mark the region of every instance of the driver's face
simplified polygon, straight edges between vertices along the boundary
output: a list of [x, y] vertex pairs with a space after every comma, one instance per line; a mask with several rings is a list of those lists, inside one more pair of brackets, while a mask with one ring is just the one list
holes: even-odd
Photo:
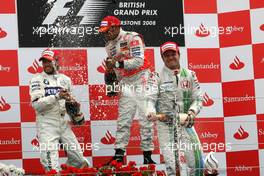
[[175, 69], [179, 68], [179, 64], [180, 66], [179, 62], [180, 56], [178, 52], [171, 50], [167, 50], [169, 51], [164, 52], [162, 56], [164, 62], [167, 67], [171, 69]]
[[108, 31], [102, 33], [107, 41], [110, 41], [115, 39], [118, 35], [120, 31], [120, 27], [116, 26], [113, 26], [108, 29], [110, 30], [106, 30]]
[[42, 59], [42, 64], [44, 72], [48, 74], [53, 74], [54, 72], [54, 67], [52, 61], [51, 61], [47, 59]]

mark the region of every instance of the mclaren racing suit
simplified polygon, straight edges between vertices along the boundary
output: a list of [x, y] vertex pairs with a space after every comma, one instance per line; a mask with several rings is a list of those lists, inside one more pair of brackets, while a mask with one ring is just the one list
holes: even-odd
[[172, 176], [176, 176], [176, 167], [179, 168], [178, 157], [178, 153], [181, 152], [186, 163], [186, 169], [188, 173], [187, 176], [202, 176], [203, 172], [203, 165], [202, 152], [200, 146], [200, 142], [196, 133], [194, 127], [189, 128], [182, 126], [180, 126], [177, 131], [177, 126], [173, 121], [178, 113], [187, 113], [191, 110], [196, 114], [198, 114], [202, 107], [202, 95], [199, 84], [195, 72], [181, 67], [178, 74], [174, 74], [174, 72], [165, 66], [164, 66], [158, 77], [159, 92], [157, 104], [157, 112], [165, 114], [168, 120], [164, 121], [158, 121], [157, 125], [159, 141], [161, 150], [164, 157], [166, 168], [168, 175]]
[[32, 105], [36, 112], [36, 118], [37, 134], [39, 142], [41, 157], [41, 162], [43, 166], [47, 171], [52, 169], [59, 170], [58, 153], [58, 148], [59, 140], [62, 144], [67, 153], [68, 159], [67, 164], [77, 167], [81, 167], [86, 161], [84, 157], [80, 146], [77, 140], [68, 123], [64, 118], [65, 112], [65, 100], [59, 98], [58, 93], [60, 89], [72, 90], [71, 85], [71, 79], [63, 74], [57, 74], [49, 75], [44, 72], [33, 77], [30, 83], [30, 93]]
[[144, 151], [151, 151], [154, 149], [153, 140], [153, 123], [147, 120], [146, 116], [147, 114], [145, 105], [147, 100], [145, 89], [150, 72], [149, 69], [149, 64], [147, 60], [144, 56], [145, 49], [144, 42], [141, 36], [137, 33], [124, 31], [121, 29], [119, 34], [117, 38], [108, 42], [106, 45], [106, 49], [108, 56], [114, 58], [118, 58], [124, 61], [124, 68], [115, 68], [115, 72], [117, 76], [119, 83], [120, 90], [119, 109], [119, 115], [117, 123], [117, 127], [115, 148], [125, 150], [126, 146], [128, 145], [130, 133], [130, 128], [133, 118], [136, 114], [136, 111], [138, 111], [139, 121], [141, 126], [140, 130], [141, 140], [141, 149]]

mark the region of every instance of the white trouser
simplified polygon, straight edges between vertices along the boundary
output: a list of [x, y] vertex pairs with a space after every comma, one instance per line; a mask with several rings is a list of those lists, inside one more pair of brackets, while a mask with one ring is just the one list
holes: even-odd
[[178, 167], [178, 151], [180, 148], [180, 152], [183, 152], [185, 160], [186, 160], [186, 171], [188, 176], [202, 176], [203, 174], [203, 161], [201, 148], [199, 139], [194, 128], [195, 127], [189, 128], [183, 127], [180, 127], [179, 132], [179, 137], [176, 141], [179, 140], [178, 143], [175, 143], [175, 128], [173, 124], [167, 124], [163, 122], [158, 121], [157, 124], [158, 134], [160, 146], [161, 151], [164, 157], [167, 173], [169, 176], [176, 175], [176, 164]]
[[68, 160], [66, 164], [76, 167], [81, 167], [86, 161], [83, 155], [80, 145], [77, 140], [73, 132], [72, 131], [70, 126], [66, 120], [64, 120], [63, 116], [51, 117], [46, 115], [44, 116], [38, 115], [37, 120], [37, 132], [39, 140], [41, 156], [41, 162], [44, 168], [48, 171], [52, 169], [59, 171], [60, 169], [59, 163], [58, 161], [59, 157], [58, 152], [60, 142], [62, 144], [63, 148], [67, 153]]
[[[144, 151], [150, 151], [154, 150], [153, 137], [153, 122], [149, 121], [146, 117], [147, 113], [147, 107], [146, 107], [148, 99], [145, 91], [143, 86], [146, 86], [149, 76], [149, 71], [146, 70], [130, 78], [123, 78], [120, 84], [122, 89], [121, 94], [119, 101], [119, 115], [117, 123], [117, 127], [116, 138], [115, 148], [119, 148], [124, 150], [128, 144], [130, 135], [130, 129], [132, 121], [137, 111], [138, 111], [140, 125], [141, 145], [141, 149]], [[140, 89], [140, 87], [143, 88], [144, 89]]]

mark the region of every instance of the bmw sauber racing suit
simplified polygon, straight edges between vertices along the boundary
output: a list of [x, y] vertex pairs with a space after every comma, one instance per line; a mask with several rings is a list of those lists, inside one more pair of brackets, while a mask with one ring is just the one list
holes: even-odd
[[72, 90], [70, 78], [63, 74], [57, 74], [49, 75], [44, 72], [33, 77], [30, 83], [30, 93], [32, 105], [36, 112], [36, 118], [37, 134], [39, 142], [41, 157], [41, 162], [44, 168], [48, 171], [54, 169], [58, 171], [60, 167], [58, 160], [59, 159], [58, 152], [58, 147], [59, 141], [65, 145], [64, 149], [66, 150], [68, 158], [67, 164], [77, 167], [81, 167], [85, 160], [80, 146], [77, 140], [68, 123], [64, 118], [66, 110], [65, 109], [65, 100], [59, 98], [58, 93], [60, 89]]
[[[203, 170], [198, 168], [203, 168], [203, 164], [202, 153], [200, 146], [200, 142], [196, 133], [194, 127], [188, 128], [181, 125], [177, 133], [176, 131], [177, 126], [172, 121], [176, 114], [176, 108], [178, 113], [187, 113], [191, 110], [196, 114], [198, 114], [202, 107], [202, 93], [200, 89], [199, 83], [196, 76], [194, 72], [188, 69], [180, 68], [179, 73], [175, 75], [174, 72], [165, 66], [164, 66], [158, 77], [159, 90], [159, 94], [157, 104], [157, 112], [160, 113], [166, 114], [166, 117], [170, 118], [166, 121], [158, 121], [157, 124], [158, 134], [160, 146], [165, 162], [168, 175], [172, 176], [176, 176], [176, 167], [179, 168], [178, 157], [178, 147], [180, 147], [183, 152], [184, 156], [187, 166], [188, 176], [203, 176]], [[179, 135], [179, 138], [174, 136]], [[174, 142], [177, 141], [177, 144]]]
[[147, 96], [145, 90], [148, 78], [150, 73], [148, 60], [144, 56], [145, 48], [143, 38], [137, 33], [124, 31], [121, 29], [119, 34], [117, 38], [111, 41], [106, 44], [106, 49], [108, 56], [114, 58], [118, 58], [124, 61], [124, 68], [114, 68], [115, 72], [119, 81], [119, 85], [121, 89], [119, 103], [119, 115], [117, 123], [117, 127], [115, 148], [125, 150], [126, 146], [128, 145], [130, 133], [130, 128], [133, 118], [138, 111], [139, 121], [141, 126], [140, 130], [141, 140], [141, 149], [144, 151], [151, 151], [155, 148], [152, 141], [153, 137], [153, 131], [152, 122], [148, 121], [146, 117], [147, 114], [145, 104], [146, 106]]

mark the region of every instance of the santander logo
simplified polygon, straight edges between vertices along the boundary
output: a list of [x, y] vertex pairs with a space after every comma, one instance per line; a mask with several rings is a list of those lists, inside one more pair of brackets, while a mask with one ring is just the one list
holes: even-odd
[[240, 59], [236, 56], [233, 62], [234, 63], [232, 63], [228, 66], [233, 70], [238, 70], [242, 69], [245, 65], [241, 60], [240, 62]]
[[249, 133], [244, 130], [242, 126], [240, 126], [240, 127], [234, 135], [234, 138], [240, 140], [246, 139], [249, 135]]
[[34, 138], [31, 142], [32, 145], [35, 146], [39, 147], [39, 140], [38, 142], [37, 138]]
[[7, 36], [7, 32], [5, 31], [0, 27], [0, 39], [3, 38]]
[[39, 64], [36, 59], [35, 59], [32, 65], [33, 66], [28, 67], [28, 69], [27, 69], [29, 73], [34, 74], [40, 73], [44, 70], [43, 69]]
[[206, 37], [210, 35], [210, 31], [201, 23], [201, 25], [200, 25], [198, 30], [197, 28], [195, 35], [198, 37]]
[[214, 101], [209, 97], [207, 93], [206, 92], [203, 96], [203, 106], [208, 107], [213, 105], [214, 103]]
[[0, 112], [3, 111], [8, 111], [11, 107], [8, 103], [7, 104], [5, 100], [1, 95], [0, 102]]
[[260, 30], [264, 31], [264, 25], [263, 23], [260, 27]]
[[106, 69], [105, 61], [103, 61], [101, 65], [97, 67], [97, 71], [101, 73], [105, 73]]
[[106, 136], [101, 139], [101, 143], [106, 145], [110, 145], [115, 143], [115, 137], [113, 137], [111, 133], [107, 130], [106, 134], [104, 135]]

